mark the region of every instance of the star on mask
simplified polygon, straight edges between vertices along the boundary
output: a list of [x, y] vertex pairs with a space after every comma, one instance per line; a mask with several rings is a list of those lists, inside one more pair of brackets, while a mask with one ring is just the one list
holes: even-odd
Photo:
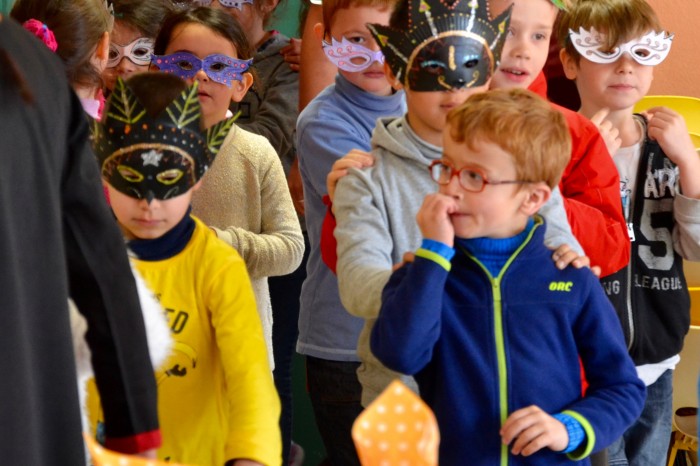
[[143, 160], [143, 164], [144, 166], [148, 165], [152, 165], [158, 167], [161, 159], [163, 155], [162, 152], [156, 151], [154, 148], [153, 150], [143, 153], [141, 156]]

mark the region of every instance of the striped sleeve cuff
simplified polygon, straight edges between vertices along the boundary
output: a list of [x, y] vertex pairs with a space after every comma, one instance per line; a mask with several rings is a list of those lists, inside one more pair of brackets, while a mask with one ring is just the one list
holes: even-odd
[[416, 256], [431, 260], [442, 266], [445, 270], [450, 271], [451, 269], [451, 260], [455, 254], [455, 250], [446, 244], [430, 239], [423, 239], [421, 246], [416, 252]]

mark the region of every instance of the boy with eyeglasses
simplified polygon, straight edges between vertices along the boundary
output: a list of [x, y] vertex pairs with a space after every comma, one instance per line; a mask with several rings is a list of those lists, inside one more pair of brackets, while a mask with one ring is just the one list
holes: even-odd
[[[544, 246], [545, 221], [535, 213], [548, 200], [568, 162], [571, 144], [565, 118], [545, 101], [529, 91], [514, 89], [472, 95], [466, 103], [449, 113], [443, 136], [443, 157], [430, 165], [431, 178], [439, 184], [439, 192], [427, 196], [416, 218], [424, 239], [414, 261], [396, 271], [383, 291], [381, 311], [370, 336], [371, 351], [386, 367], [415, 377], [422, 397], [434, 410], [441, 433], [440, 464], [462, 464], [467, 457], [471, 464], [561, 464], [577, 461], [590, 465], [587, 456], [613, 442], [640, 414], [646, 393], [626, 349], [625, 341], [609, 300], [591, 270], [571, 268], [559, 270], [551, 259], [551, 251]], [[582, 397], [579, 356], [588, 377], [589, 388]]]

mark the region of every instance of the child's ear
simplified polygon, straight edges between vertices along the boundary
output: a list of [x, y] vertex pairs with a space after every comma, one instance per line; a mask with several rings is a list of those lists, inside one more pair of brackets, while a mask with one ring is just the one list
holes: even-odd
[[92, 59], [93, 66], [98, 70], [100, 74], [106, 69], [106, 67], [109, 55], [109, 49], [110, 41], [109, 32], [105, 31], [100, 38], [98, 42], [94, 53]]
[[568, 53], [565, 49], [560, 49], [560, 58], [563, 68], [565, 74], [567, 78], [571, 80], [575, 80], [577, 76], [578, 72], [578, 65], [572, 57]]
[[263, 11], [265, 17], [269, 16], [277, 7], [279, 3], [280, 0], [267, 0], [262, 7], [262, 13]]
[[528, 190], [528, 194], [521, 206], [520, 211], [528, 216], [534, 215], [551, 197], [551, 189], [544, 181], [527, 185], [524, 188]]
[[313, 29], [314, 34], [320, 43], [321, 42], [325, 39], [325, 31], [324, 24], [319, 22], [319, 23], [314, 24]]
[[232, 96], [232, 101], [236, 102], [240, 102], [242, 100], [246, 93], [253, 83], [253, 78], [252, 73], [246, 72], [241, 74], [241, 80], [237, 80], [233, 81], [232, 86], [233, 93]]
[[403, 84], [395, 76], [387, 62], [384, 62], [384, 69], [385, 77], [392, 87], [394, 89], [397, 91], [403, 89]]

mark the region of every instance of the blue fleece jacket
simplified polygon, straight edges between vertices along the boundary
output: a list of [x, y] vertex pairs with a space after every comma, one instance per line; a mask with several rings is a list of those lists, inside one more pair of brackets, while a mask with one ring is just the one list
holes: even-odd
[[357, 361], [357, 339], [364, 323], [363, 319], [350, 315], [343, 307], [339, 299], [337, 278], [322, 261], [320, 249], [321, 226], [327, 209], [321, 200], [326, 193], [326, 178], [334, 162], [353, 149], [369, 151], [371, 135], [378, 117], [401, 116], [405, 111], [405, 101], [403, 92], [384, 97], [371, 94], [355, 86], [338, 73], [335, 83], [320, 93], [300, 115], [297, 124], [297, 143], [299, 163], [303, 182], [305, 213], [310, 250], [307, 266], [307, 277], [303, 284], [300, 301], [299, 336], [297, 347], [299, 353], [327, 360], [342, 361]]
[[[586, 269], [556, 269], [549, 250], [543, 245], [544, 227], [539, 218], [533, 231], [494, 278], [474, 256], [459, 247], [448, 271], [419, 248], [415, 262], [395, 272], [383, 292], [381, 311], [371, 334], [371, 348], [375, 356], [389, 368], [407, 374], [414, 374], [423, 398], [435, 412], [441, 434], [440, 465], [555, 465], [583, 459], [613, 442], [640, 414], [645, 398], [645, 389], [628, 354], [617, 317], [595, 276]], [[568, 455], [544, 449], [529, 457], [513, 456], [501, 441], [499, 429], [513, 411], [535, 404], [549, 414], [567, 413], [580, 422], [586, 432], [586, 439], [579, 449]], [[585, 397], [581, 397], [579, 356], [584, 366], [589, 386]]]

